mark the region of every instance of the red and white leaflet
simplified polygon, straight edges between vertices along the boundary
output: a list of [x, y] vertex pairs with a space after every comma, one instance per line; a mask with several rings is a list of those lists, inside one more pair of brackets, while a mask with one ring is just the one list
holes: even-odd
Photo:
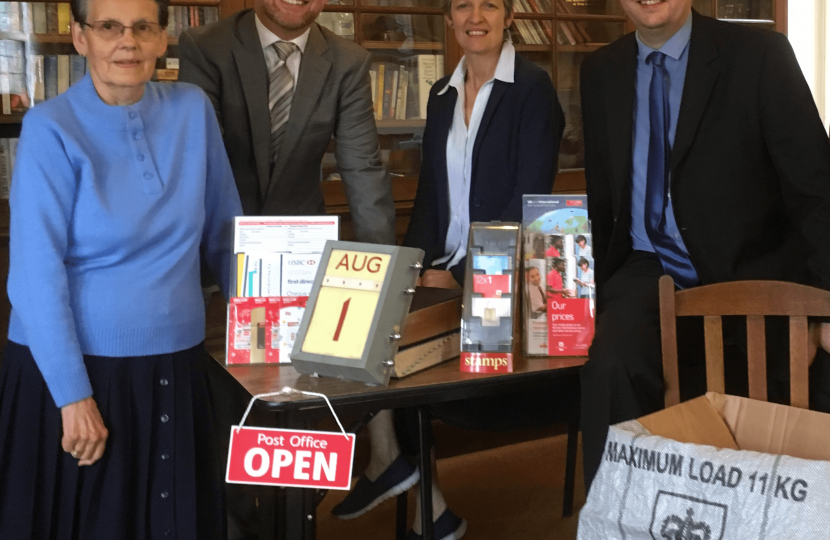
[[283, 297], [279, 317], [279, 363], [290, 363], [290, 358], [289, 356], [293, 349], [299, 327], [302, 321], [308, 299], [307, 295], [299, 297]]
[[594, 313], [591, 307], [592, 299], [584, 299], [553, 297], [549, 297], [547, 308], [548, 332], [548, 354], [554, 356], [586, 356], [594, 335]]
[[512, 276], [508, 274], [504, 275], [495, 275], [475, 274], [473, 277], [473, 293], [482, 294], [482, 298], [501, 298], [502, 294], [511, 294], [511, 280]]
[[240, 216], [235, 218], [234, 237], [234, 253], [266, 252], [271, 253], [323, 253], [326, 240], [338, 240], [339, 216]]
[[230, 299], [228, 310], [228, 319], [226, 349], [226, 363], [231, 364], [240, 364], [251, 363], [251, 345], [255, 337], [252, 333], [251, 322], [251, 314], [254, 309], [266, 307], [268, 299], [259, 297], [247, 297], [241, 298], [235, 297]]

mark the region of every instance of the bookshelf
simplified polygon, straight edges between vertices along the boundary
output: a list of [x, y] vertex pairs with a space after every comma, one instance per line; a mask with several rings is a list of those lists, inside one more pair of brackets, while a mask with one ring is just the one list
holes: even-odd
[[[593, 51], [633, 30], [622, 9], [619, 0], [514, 0], [515, 13], [511, 33], [517, 52], [546, 70], [550, 74], [566, 116], [566, 125], [560, 149], [559, 164], [560, 171], [554, 189], [558, 191], [573, 192], [575, 179], [582, 178], [581, 188], [584, 192], [584, 158], [581, 125], [581, 108], [579, 100], [579, 69], [584, 58]], [[702, 14], [741, 24], [754, 25], [786, 32], [787, 0], [693, 0], [693, 7]], [[454, 66], [456, 60], [448, 54], [447, 65]]]

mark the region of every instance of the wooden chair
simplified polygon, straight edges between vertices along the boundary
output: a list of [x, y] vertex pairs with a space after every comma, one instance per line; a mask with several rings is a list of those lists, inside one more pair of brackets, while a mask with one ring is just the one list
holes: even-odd
[[750, 398], [767, 401], [767, 372], [766, 368], [765, 315], [788, 316], [790, 333], [790, 400], [793, 407], [808, 408], [808, 316], [830, 316], [830, 292], [799, 284], [774, 281], [740, 281], [715, 284], [676, 291], [672, 277], [664, 275], [659, 282], [661, 333], [666, 407], [680, 403], [676, 329], [676, 316], [703, 316], [704, 324], [707, 390], [724, 393], [724, 356], [722, 326], [722, 316], [747, 316], [748, 389]]

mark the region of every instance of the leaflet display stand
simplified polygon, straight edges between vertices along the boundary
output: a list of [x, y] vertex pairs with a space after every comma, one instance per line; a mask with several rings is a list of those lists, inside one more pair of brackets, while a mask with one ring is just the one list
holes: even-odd
[[518, 296], [520, 241], [521, 226], [517, 223], [471, 223], [467, 253], [463, 310], [461, 326], [461, 355], [460, 370], [477, 373], [495, 373], [512, 372], [514, 325], [518, 315]]

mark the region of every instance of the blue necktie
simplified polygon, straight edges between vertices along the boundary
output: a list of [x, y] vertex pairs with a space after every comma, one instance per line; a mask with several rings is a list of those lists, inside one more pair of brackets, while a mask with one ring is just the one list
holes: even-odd
[[653, 68], [649, 94], [650, 133], [645, 201], [645, 229], [665, 272], [671, 276], [680, 288], [687, 288], [696, 285], [699, 280], [689, 257], [666, 231], [665, 211], [668, 203], [668, 184], [671, 149], [669, 141], [669, 125], [670, 119], [668, 89], [669, 76], [664, 66], [666, 54], [655, 51], [647, 57], [646, 62], [652, 64]]

